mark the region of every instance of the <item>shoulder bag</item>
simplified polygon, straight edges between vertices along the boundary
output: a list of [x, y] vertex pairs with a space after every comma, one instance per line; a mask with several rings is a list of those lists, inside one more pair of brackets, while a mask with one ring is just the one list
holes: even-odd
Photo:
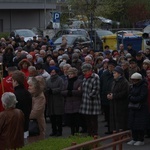
[[37, 120], [35, 119], [30, 119], [29, 124], [29, 136], [36, 136], [40, 134], [39, 126]]

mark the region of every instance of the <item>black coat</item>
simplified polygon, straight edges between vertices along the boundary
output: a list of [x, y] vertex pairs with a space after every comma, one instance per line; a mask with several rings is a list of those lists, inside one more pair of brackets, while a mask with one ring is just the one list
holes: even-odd
[[107, 98], [107, 94], [109, 94], [111, 90], [112, 84], [114, 77], [113, 78], [113, 73], [108, 71], [109, 70], [107, 70], [103, 72], [100, 78], [100, 89], [101, 103], [103, 105], [109, 105], [109, 100]]
[[29, 118], [32, 106], [32, 99], [31, 95], [24, 87], [19, 85], [20, 86], [15, 87], [14, 89], [14, 93], [18, 102], [16, 105], [16, 109], [17, 108], [23, 111], [25, 118], [25, 120], [24, 131], [28, 131]]
[[129, 109], [129, 128], [133, 130], [143, 130], [145, 129], [147, 124], [148, 110], [147, 104], [148, 90], [148, 86], [146, 80], [143, 80], [138, 83], [133, 85], [131, 89], [130, 88], [129, 98], [129, 102], [136, 103], [137, 103], [141, 102], [142, 104], [142, 105], [141, 109], [137, 110]]
[[120, 77], [119, 79], [115, 80], [114, 81], [112, 85], [112, 88], [113, 98], [114, 99], [110, 100], [110, 131], [116, 130], [117, 132], [120, 129], [127, 130], [127, 128], [128, 122], [127, 124], [128, 116], [128, 98], [129, 88], [129, 84], [127, 80], [126, 81], [125, 77]]

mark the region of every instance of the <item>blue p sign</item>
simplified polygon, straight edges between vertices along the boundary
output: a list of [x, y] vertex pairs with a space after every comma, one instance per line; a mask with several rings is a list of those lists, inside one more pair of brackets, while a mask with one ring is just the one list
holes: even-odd
[[60, 13], [56, 12], [55, 12], [53, 16], [53, 22], [58, 23], [60, 22]]

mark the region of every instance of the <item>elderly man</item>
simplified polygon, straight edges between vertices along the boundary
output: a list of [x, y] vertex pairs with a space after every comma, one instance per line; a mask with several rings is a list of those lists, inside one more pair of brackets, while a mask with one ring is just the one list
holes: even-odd
[[17, 102], [16, 98], [14, 94], [10, 92], [7, 92], [3, 94], [1, 99], [3, 106], [5, 110], [4, 111], [0, 113], [0, 150], [9, 149], [15, 149], [20, 148], [24, 146], [24, 115], [22, 111], [18, 109], [15, 108], [15, 106]]

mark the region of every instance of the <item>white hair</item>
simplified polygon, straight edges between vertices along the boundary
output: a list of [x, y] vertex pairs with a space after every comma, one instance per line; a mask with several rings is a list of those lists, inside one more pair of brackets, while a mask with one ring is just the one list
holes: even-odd
[[13, 108], [11, 107], [15, 108], [16, 104], [18, 101], [16, 100], [16, 96], [11, 92], [5, 92], [2, 96], [1, 100], [4, 107], [7, 108]]

